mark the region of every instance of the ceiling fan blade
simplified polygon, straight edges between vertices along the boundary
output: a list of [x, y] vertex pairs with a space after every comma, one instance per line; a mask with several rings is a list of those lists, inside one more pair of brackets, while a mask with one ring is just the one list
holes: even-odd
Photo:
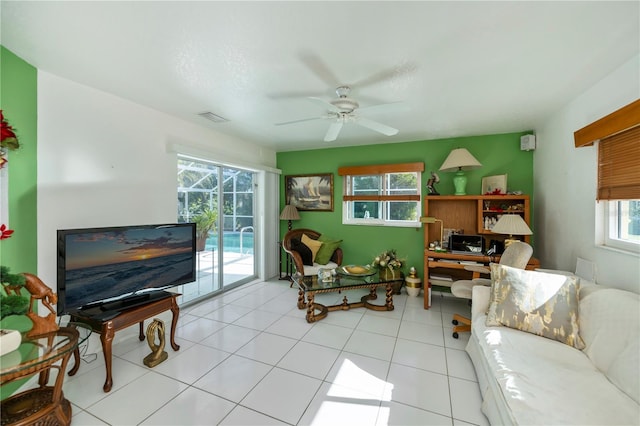
[[322, 117], [318, 117], [308, 118], [296, 120], [285, 122], [275, 123], [274, 125], [278, 126], [285, 125], [293, 124], [303, 122], [317, 120], [326, 118], [322, 116], [320, 116]]
[[411, 108], [402, 101], [396, 101], [398, 102], [383, 103], [359, 108], [358, 112], [366, 111], [367, 113], [371, 112], [388, 111], [392, 110], [395, 112], [409, 112]]
[[341, 113], [342, 111], [338, 108], [332, 104], [320, 98], [314, 97], [308, 97], [306, 98], [314, 102], [323, 106], [323, 107], [328, 109], [329, 111], [337, 113]]
[[302, 62], [321, 80], [329, 87], [335, 87], [341, 84], [339, 80], [320, 58], [312, 54], [302, 53], [301, 58]]
[[325, 136], [324, 141], [327, 142], [335, 141], [337, 138], [343, 126], [343, 122], [342, 120], [338, 120], [330, 125], [328, 130]]
[[355, 123], [359, 125], [370, 129], [383, 134], [387, 136], [392, 136], [398, 133], [399, 130], [381, 123], [362, 117], [358, 117]]
[[266, 94], [267, 98], [275, 100], [286, 99], [294, 99], [305, 98], [311, 96], [322, 96], [322, 93], [311, 93], [308, 91], [305, 92], [301, 91], [287, 91], [283, 92], [277, 93], [272, 93]]
[[414, 72], [417, 68], [416, 64], [412, 63], [407, 63], [398, 66], [383, 70], [368, 77], [360, 80], [351, 84], [354, 87], [361, 88], [379, 83], [384, 81], [406, 76]]

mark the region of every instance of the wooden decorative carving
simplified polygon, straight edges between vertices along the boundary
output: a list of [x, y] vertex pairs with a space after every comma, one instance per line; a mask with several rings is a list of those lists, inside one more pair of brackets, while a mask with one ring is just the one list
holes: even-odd
[[[57, 303], [57, 295], [35, 275], [27, 273], [22, 273], [25, 277], [25, 284], [24, 286], [31, 295], [27, 316], [33, 323], [32, 329], [27, 333], [27, 337], [30, 337], [58, 330], [59, 328], [56, 322], [56, 313], [52, 305]], [[50, 312], [46, 317], [39, 316], [34, 310], [34, 303], [39, 299], [42, 303]]]

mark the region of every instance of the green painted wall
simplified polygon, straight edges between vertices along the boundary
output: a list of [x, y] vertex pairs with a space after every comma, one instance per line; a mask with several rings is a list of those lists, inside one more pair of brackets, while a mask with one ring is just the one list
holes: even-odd
[[13, 272], [29, 272], [37, 274], [37, 70], [5, 48], [0, 46], [0, 105], [5, 117], [15, 129], [21, 146], [17, 151], [11, 151], [9, 155], [8, 173], [9, 185], [9, 227], [15, 231], [12, 237], [0, 242], [0, 263], [10, 267]]
[[[9, 189], [8, 193], [9, 227], [15, 231], [11, 238], [0, 241], [0, 264], [9, 266], [12, 272], [29, 272], [37, 274], [37, 70], [5, 48], [0, 45], [0, 105], [5, 117], [16, 131], [21, 146], [18, 150], [10, 152], [8, 170]], [[25, 331], [31, 328], [31, 321], [25, 316], [10, 316], [1, 321], [0, 327]], [[26, 380], [22, 380], [3, 386], [0, 390], [0, 399], [4, 399], [12, 395]], [[5, 194], [1, 194], [0, 202], [3, 202]]]
[[[423, 272], [423, 253], [424, 241], [422, 229], [352, 225], [342, 225], [342, 209], [343, 179], [337, 173], [339, 167], [346, 166], [376, 164], [388, 164], [421, 161], [425, 162], [425, 172], [422, 177], [422, 193], [426, 196], [426, 183], [432, 171], [437, 171], [451, 150], [460, 147], [467, 148], [484, 167], [467, 172], [467, 194], [481, 194], [481, 177], [508, 173], [508, 191], [521, 191], [526, 194], [533, 195], [533, 152], [520, 151], [520, 136], [531, 132], [514, 133], [422, 141], [394, 144], [372, 145], [277, 153], [277, 167], [282, 170], [280, 189], [281, 210], [285, 205], [284, 180], [285, 175], [334, 173], [334, 212], [300, 212], [301, 220], [293, 222], [293, 228], [311, 228], [329, 236], [343, 239], [344, 262], [348, 264], [369, 264], [375, 255], [385, 250], [395, 248], [400, 256], [407, 259], [407, 268], [414, 265], [422, 278]], [[438, 172], [440, 179], [437, 189], [443, 195], [452, 195], [454, 191], [452, 180], [454, 173]], [[286, 231], [286, 222], [281, 221], [281, 237]]]

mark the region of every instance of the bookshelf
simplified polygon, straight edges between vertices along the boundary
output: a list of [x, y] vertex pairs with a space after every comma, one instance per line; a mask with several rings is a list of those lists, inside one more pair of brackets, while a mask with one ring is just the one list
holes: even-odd
[[[466, 195], [464, 196], [428, 196], [424, 198], [423, 217], [434, 217], [441, 220], [445, 236], [443, 240], [447, 241], [447, 230], [455, 230], [461, 233], [482, 236], [484, 241], [484, 247], [490, 247], [491, 241], [503, 242], [508, 236], [491, 232], [491, 227], [502, 214], [519, 214], [530, 227], [530, 200], [528, 195]], [[498, 262], [500, 256], [470, 255], [430, 250], [428, 244], [439, 239], [441, 234], [440, 222], [423, 224], [424, 236], [424, 243], [425, 309], [429, 309], [430, 305], [428, 286], [435, 285], [449, 287], [456, 280], [471, 278], [472, 273], [464, 268], [469, 264], [476, 264], [487, 265], [491, 262]], [[539, 260], [532, 258], [526, 269], [534, 269], [539, 266]], [[531, 236], [524, 236], [523, 240], [530, 244]], [[431, 274], [438, 275], [441, 279], [431, 279]]]

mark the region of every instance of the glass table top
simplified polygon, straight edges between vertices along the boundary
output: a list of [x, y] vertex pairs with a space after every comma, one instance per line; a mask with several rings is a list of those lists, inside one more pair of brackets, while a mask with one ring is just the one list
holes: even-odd
[[4, 379], [21, 371], [36, 367], [40, 364], [45, 364], [61, 358], [66, 354], [73, 351], [90, 336], [92, 330], [82, 323], [69, 323], [64, 327], [60, 327], [59, 330], [47, 333], [34, 337], [27, 337], [25, 332], [21, 335], [22, 339], [20, 346], [15, 350], [0, 357], [0, 379]]
[[395, 283], [404, 279], [399, 276], [394, 279], [387, 279], [381, 278], [379, 273], [367, 276], [351, 276], [338, 274], [332, 277], [332, 281], [325, 281], [318, 279], [317, 275], [304, 276], [297, 274], [293, 275], [294, 282], [304, 291], [310, 291], [336, 289], [336, 290], [369, 285], [382, 285], [388, 283]]

